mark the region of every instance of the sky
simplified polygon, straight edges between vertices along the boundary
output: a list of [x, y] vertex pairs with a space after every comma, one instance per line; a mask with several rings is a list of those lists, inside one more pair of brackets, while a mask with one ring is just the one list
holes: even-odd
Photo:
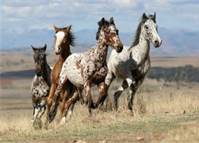
[[25, 34], [30, 31], [36, 29], [36, 30], [43, 29], [52, 29], [52, 25], [54, 24], [60, 27], [69, 25], [73, 25], [73, 30], [77, 31], [85, 29], [97, 29], [97, 23], [102, 17], [109, 18], [112, 16], [114, 17], [117, 27], [123, 32], [127, 32], [132, 31], [136, 27], [141, 16], [144, 12], [148, 13], [152, 13], [156, 12], [157, 16], [157, 21], [159, 26], [172, 30], [199, 31], [199, 0], [0, 0], [0, 21], [1, 39], [6, 40], [2, 38], [5, 33], [10, 34]]

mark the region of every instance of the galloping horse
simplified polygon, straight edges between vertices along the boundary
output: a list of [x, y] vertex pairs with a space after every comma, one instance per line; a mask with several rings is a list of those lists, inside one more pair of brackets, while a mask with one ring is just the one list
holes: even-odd
[[47, 63], [45, 51], [46, 51], [47, 46], [45, 45], [44, 47], [40, 48], [36, 48], [32, 46], [32, 47], [34, 54], [35, 70], [36, 75], [34, 76], [31, 87], [32, 100], [33, 110], [33, 125], [37, 122], [34, 122], [38, 119], [40, 122], [41, 120], [41, 118], [44, 113], [46, 109], [46, 102], [50, 87], [51, 83], [50, 77], [51, 71], [50, 67]]
[[156, 48], [160, 47], [160, 46], [162, 42], [159, 36], [157, 31], [156, 14], [148, 16], [144, 13], [136, 31], [135, 39], [133, 43], [130, 47], [131, 48], [124, 48], [122, 52], [121, 53], [117, 53], [117, 52], [113, 50], [110, 55], [110, 57], [108, 61], [108, 73], [105, 80], [106, 85], [109, 87], [111, 83], [115, 77], [122, 79], [122, 85], [118, 88], [114, 94], [114, 104], [116, 111], [118, 108], [118, 99], [124, 90], [128, 87], [130, 87], [130, 89], [128, 99], [128, 108], [133, 114], [133, 102], [134, 96], [138, 88], [142, 83], [144, 79], [145, 75], [146, 75], [150, 68], [150, 55], [149, 57], [150, 49], [150, 43], [152, 43]]
[[[97, 83], [99, 90], [101, 96], [99, 97], [103, 96], [105, 88], [104, 79], [107, 73], [107, 68], [106, 59], [108, 50], [108, 46], [110, 46], [115, 49], [116, 49], [117, 52], [121, 52], [123, 48], [123, 45], [119, 39], [118, 30], [115, 25], [113, 18], [112, 18], [108, 21], [103, 18], [98, 22], [99, 27], [96, 35], [97, 43], [95, 48], [93, 48], [86, 52], [82, 53], [75, 53], [70, 55], [65, 61], [62, 67], [61, 74], [60, 72], [59, 84], [57, 88], [55, 93], [55, 97], [57, 97], [58, 97], [60, 92], [63, 87], [64, 83], [69, 82], [70, 82], [77, 87], [77, 92], [67, 101], [69, 102], [76, 101], [76, 98], [78, 95], [81, 96], [82, 90], [85, 89], [85, 96], [87, 99], [89, 112], [91, 115], [91, 108], [96, 106], [95, 105], [92, 101], [91, 92], [91, 88], [92, 84], [96, 84]], [[49, 114], [49, 121], [50, 123], [53, 119], [55, 115], [56, 111], [56, 99], [58, 98], [55, 98], [54, 104], [54, 108], [53, 105], [51, 111]]]
[[[59, 55], [59, 57], [57, 61], [53, 67], [51, 75], [52, 83], [47, 101], [48, 101], [48, 105], [47, 116], [51, 107], [54, 94], [58, 84], [59, 75], [61, 71], [62, 66], [65, 60], [71, 53], [70, 46], [73, 46], [74, 44], [74, 37], [71, 31], [71, 26], [63, 27], [64, 28], [59, 28], [55, 26], [54, 25], [55, 37], [55, 48], [54, 48], [56, 56], [57, 55]], [[72, 90], [72, 87], [68, 86], [65, 84], [64, 86], [65, 88], [66, 86], [70, 89], [66, 90], [62, 90], [61, 95], [59, 99], [61, 99], [58, 101], [62, 101], [60, 108], [61, 112], [61, 116], [64, 116], [63, 111], [64, 111], [65, 101], [66, 101], [64, 97], [67, 97], [67, 92], [65, 91]], [[48, 120], [48, 115], [47, 117], [46, 124]]]

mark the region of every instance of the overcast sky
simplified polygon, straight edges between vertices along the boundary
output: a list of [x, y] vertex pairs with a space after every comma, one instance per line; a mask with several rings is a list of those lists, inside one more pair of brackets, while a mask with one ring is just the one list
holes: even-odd
[[143, 12], [152, 13], [156, 10], [157, 16], [157, 20], [160, 27], [179, 30], [183, 29], [192, 31], [199, 30], [199, 0], [95, 0], [30, 0], [0, 0], [1, 26], [1, 30], [5, 29], [4, 30], [8, 32], [24, 33], [32, 29], [45, 29], [50, 28], [51, 24], [56, 24], [58, 26], [62, 26], [72, 24], [75, 31], [86, 29], [96, 29], [97, 25], [97, 21], [102, 17], [108, 18], [112, 15], [115, 19], [116, 23], [121, 31], [125, 32], [134, 29], [137, 24], [139, 19]]

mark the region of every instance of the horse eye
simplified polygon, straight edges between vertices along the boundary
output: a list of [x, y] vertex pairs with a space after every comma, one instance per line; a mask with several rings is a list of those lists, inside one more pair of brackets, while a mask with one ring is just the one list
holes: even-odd
[[146, 25], [145, 24], [145, 29], [148, 30], [150, 28]]

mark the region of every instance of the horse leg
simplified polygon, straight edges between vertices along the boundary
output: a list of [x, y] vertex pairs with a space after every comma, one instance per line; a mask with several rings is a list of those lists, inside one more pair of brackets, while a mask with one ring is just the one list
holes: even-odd
[[127, 97], [128, 103], [128, 107], [129, 111], [133, 114], [133, 103], [134, 97], [136, 90], [137, 90], [135, 86], [134, 79], [131, 77], [130, 77], [125, 80], [127, 81], [129, 88], [130, 86], [129, 92], [128, 99]]
[[118, 108], [118, 100], [122, 93], [128, 86], [127, 82], [126, 81], [125, 79], [122, 83], [122, 84], [116, 91], [113, 96], [113, 102], [114, 108], [117, 112]]
[[36, 129], [41, 128], [42, 124], [41, 126], [41, 120], [40, 115], [42, 111], [42, 107], [38, 105], [35, 105], [33, 111], [33, 127]]
[[138, 81], [136, 81], [134, 85], [133, 83], [130, 87], [131, 91], [131, 94], [129, 94], [128, 99], [127, 97], [128, 103], [128, 108], [129, 110], [133, 110], [133, 103], [134, 97], [140, 85], [143, 83], [144, 79], [145, 76], [141, 77]]
[[48, 116], [48, 121], [49, 123], [53, 121], [54, 117], [55, 117], [57, 112], [57, 108], [59, 104], [60, 94], [62, 90], [62, 85], [58, 85], [56, 90], [55, 93], [54, 98], [53, 96], [52, 104], [47, 116]]
[[100, 82], [102, 83], [98, 84], [99, 97], [95, 105], [97, 108], [99, 105], [102, 106], [106, 98], [106, 94], [107, 96], [106, 91], [106, 87], [105, 82]]
[[41, 108], [40, 112], [41, 111], [38, 116], [39, 119], [41, 119], [46, 110], [46, 106], [41, 107]]
[[68, 99], [65, 104], [64, 116], [61, 120], [61, 123], [65, 123], [66, 119], [70, 120], [68, 119], [70, 119], [73, 112], [74, 107], [75, 103], [79, 100], [79, 96], [77, 91], [73, 93], [73, 96]]
[[93, 104], [91, 93], [91, 81], [90, 80], [86, 81], [84, 88], [85, 86], [85, 97], [87, 98], [88, 102], [88, 108], [89, 114], [91, 117], [92, 113], [91, 108], [94, 107]]
[[55, 91], [55, 94], [53, 100], [52, 105], [48, 114], [48, 119], [49, 123], [53, 121], [54, 117], [55, 117], [57, 112], [57, 108], [59, 104], [59, 100], [61, 91], [62, 91], [63, 87], [66, 83], [68, 81], [67, 78], [65, 71], [63, 71], [65, 70], [61, 71], [59, 78], [58, 85]]
[[65, 123], [65, 114], [66, 110], [65, 112], [66, 108], [66, 105], [68, 101], [71, 97], [73, 92], [74, 92], [74, 88], [72, 84], [68, 81], [66, 81], [64, 87], [66, 87], [65, 91], [64, 89], [64, 94], [62, 103], [61, 108], [61, 122], [63, 120]]
[[37, 119], [40, 109], [38, 106], [39, 105], [34, 105], [33, 110], [33, 116], [32, 120], [33, 122]]
[[99, 98], [98, 98], [96, 103], [95, 104], [95, 108], [96, 108], [101, 104], [102, 106], [105, 100], [108, 95], [108, 89], [110, 85], [115, 77], [112, 72], [108, 72], [108, 73], [105, 79], [105, 82], [100, 83], [98, 86], [99, 94], [100, 94]]
[[79, 98], [77, 96], [77, 99], [74, 99], [76, 100], [72, 102], [67, 114], [66, 113], [66, 117], [69, 121], [70, 120], [73, 112], [76, 101], [78, 101]]
[[47, 125], [48, 120], [48, 116], [50, 109], [52, 105], [52, 102], [54, 95], [57, 85], [55, 83], [51, 83], [53, 84], [51, 85], [49, 94], [47, 98], [47, 112], [46, 123]]
[[45, 112], [46, 108], [46, 100], [47, 99], [43, 98], [40, 103], [39, 105], [40, 111], [38, 113], [38, 117], [37, 118], [41, 119], [41, 118]]
[[[62, 98], [60, 106], [60, 113], [62, 119], [64, 117], [65, 109], [65, 104], [70, 97], [71, 95], [71, 89], [69, 88], [71, 88], [67, 81], [66, 81], [63, 86], [62, 92], [61, 95], [62, 93]], [[67, 88], [64, 88], [65, 87]]]

